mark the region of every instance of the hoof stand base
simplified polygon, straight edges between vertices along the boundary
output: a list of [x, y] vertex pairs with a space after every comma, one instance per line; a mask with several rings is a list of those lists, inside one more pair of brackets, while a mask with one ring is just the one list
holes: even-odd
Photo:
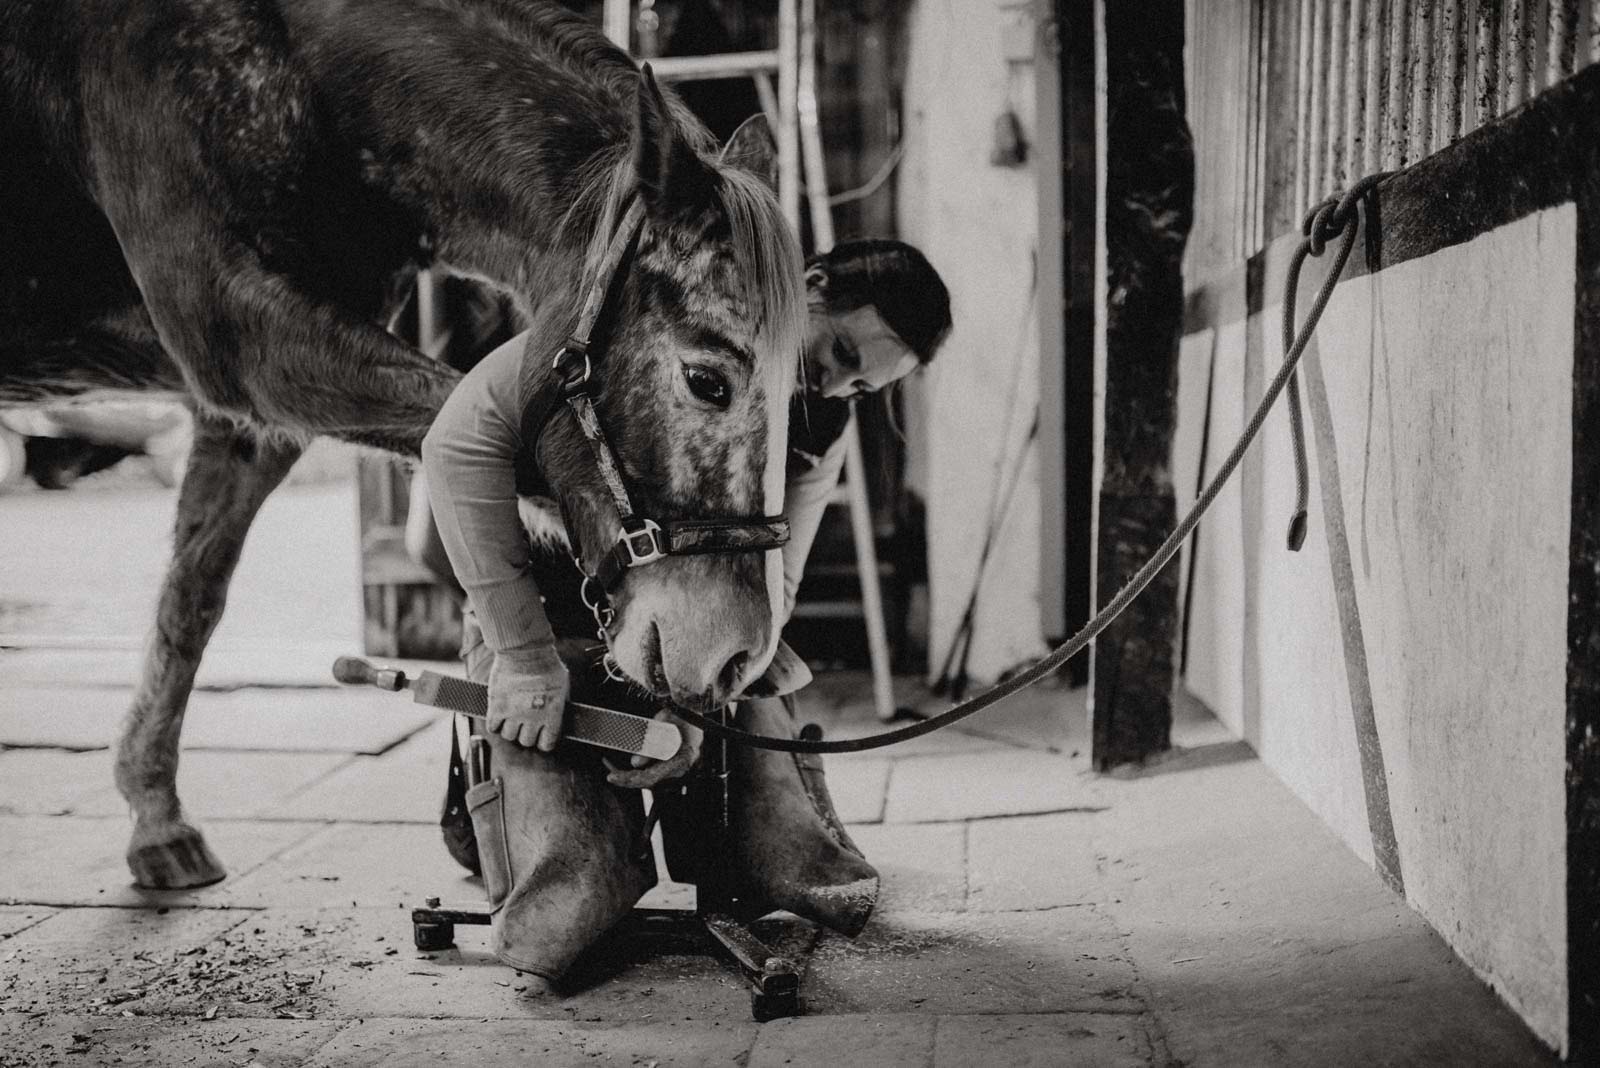
[[[737, 968], [750, 987], [752, 1017], [759, 1022], [800, 1015], [800, 965], [792, 958], [778, 955], [752, 933], [749, 927], [725, 914], [714, 911], [636, 908], [624, 923], [621, 937], [669, 940], [720, 954]], [[454, 947], [456, 925], [488, 926], [492, 920], [487, 906], [441, 906], [438, 899], [430, 899], [426, 905], [412, 909], [413, 942], [420, 951], [440, 951]]]

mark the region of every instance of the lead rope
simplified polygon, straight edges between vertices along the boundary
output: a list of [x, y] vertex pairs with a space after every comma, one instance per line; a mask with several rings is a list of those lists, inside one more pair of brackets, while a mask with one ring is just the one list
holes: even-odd
[[[1279, 370], [1267, 388], [1238, 441], [1188, 513], [1145, 564], [1083, 629], [1042, 659], [968, 701], [919, 723], [857, 739], [783, 738], [755, 734], [729, 726], [689, 709], [673, 707], [673, 713], [710, 735], [752, 748], [795, 753], [833, 754], [865, 751], [888, 746], [933, 732], [976, 714], [1053, 673], [1096, 638], [1145, 588], [1178, 551], [1240, 463], [1272, 407], [1287, 385], [1292, 391], [1291, 429], [1295, 437], [1298, 500], [1290, 537], [1293, 543], [1296, 526], [1303, 540], [1307, 494], [1303, 435], [1298, 416], [1298, 389], [1292, 383], [1299, 362], [1345, 268], [1359, 229], [1358, 214], [1367, 196], [1388, 174], [1365, 177], [1340, 198], [1329, 198], [1309, 213], [1302, 228], [1306, 236], [1291, 259], [1285, 290], [1284, 308], [1285, 338], [1293, 337]], [[1332, 266], [1298, 335], [1294, 332], [1295, 300], [1299, 272], [1307, 256], [1320, 256], [1329, 238], [1343, 235]]]

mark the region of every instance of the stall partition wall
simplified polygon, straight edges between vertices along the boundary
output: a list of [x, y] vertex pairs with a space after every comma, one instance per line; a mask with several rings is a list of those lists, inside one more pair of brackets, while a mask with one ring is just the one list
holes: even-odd
[[1197, 162], [1195, 221], [1188, 248], [1190, 274], [1202, 276], [1257, 252], [1273, 238], [1297, 226], [1308, 207], [1366, 174], [1403, 167], [1438, 151], [1600, 58], [1600, 0], [1188, 0], [1188, 101]]
[[[1295, 483], [1285, 414], [1280, 407], [1186, 554], [1183, 684], [1217, 713], [1551, 1045], [1574, 1059], [1600, 1057], [1600, 76], [1593, 4], [1256, 3], [1198, 0], [1190, 7], [1190, 112], [1198, 169], [1174, 466], [1187, 502], [1230, 447], [1279, 360], [1283, 286], [1302, 210], [1366, 173], [1393, 169], [1302, 366], [1312, 479], [1310, 535], [1299, 554], [1284, 547]], [[1307, 266], [1303, 294], [1320, 285], [1327, 258]]]

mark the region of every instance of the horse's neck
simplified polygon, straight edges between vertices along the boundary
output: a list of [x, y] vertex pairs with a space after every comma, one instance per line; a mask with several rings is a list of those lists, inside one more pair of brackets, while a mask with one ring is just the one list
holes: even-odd
[[458, 271], [487, 278], [518, 294], [536, 296], [557, 280], [571, 278], [583, 255], [584, 228], [562, 227], [569, 210], [626, 146], [633, 122], [628, 60], [550, 5], [533, 4], [513, 22], [498, 8], [473, 0], [430, 5], [408, 0], [366, 0], [360, 5], [328, 5], [318, 0], [281, 0], [345, 144], [359, 154], [365, 179], [417, 215], [440, 261]]

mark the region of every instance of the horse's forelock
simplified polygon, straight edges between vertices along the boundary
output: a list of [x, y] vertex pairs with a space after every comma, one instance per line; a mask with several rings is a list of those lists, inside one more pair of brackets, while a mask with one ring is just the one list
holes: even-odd
[[[798, 241], [770, 190], [756, 175], [739, 168], [703, 161], [717, 175], [715, 208], [727, 222], [734, 275], [747, 288], [743, 295], [759, 344], [787, 365], [797, 365], [806, 316], [802, 258]], [[606, 165], [594, 181], [587, 183], [589, 192], [572, 203], [561, 226], [570, 233], [587, 233], [585, 245], [585, 286], [590, 283], [589, 274], [602, 259], [635, 189], [631, 156], [624, 155]]]
[[755, 324], [758, 343], [789, 367], [794, 366], [801, 348], [806, 313], [802, 260], [797, 240], [770, 191], [757, 176], [741, 169], [719, 167], [718, 196], [730, 230], [734, 268], [747, 288], [745, 296]]
[[[767, 454], [762, 475], [762, 511], [774, 515], [782, 507], [787, 448], [786, 427], [789, 395], [798, 382], [798, 360], [804, 336], [806, 309], [802, 262], [798, 242], [769, 189], [753, 173], [724, 167], [719, 190], [730, 227], [735, 269], [747, 288], [746, 298], [755, 322], [758, 359], [762, 361], [767, 423]], [[770, 641], [757, 660], [763, 666], [770, 658], [781, 630], [784, 593], [781, 553], [774, 551], [763, 553], [762, 568], [770, 614]]]

